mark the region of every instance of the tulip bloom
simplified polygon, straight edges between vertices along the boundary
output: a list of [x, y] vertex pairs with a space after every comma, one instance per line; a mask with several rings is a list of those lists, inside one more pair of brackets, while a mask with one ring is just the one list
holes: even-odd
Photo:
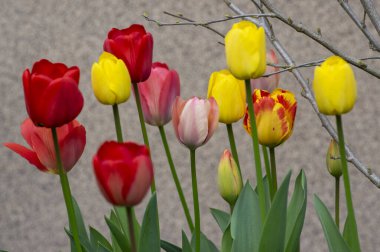
[[99, 102], [103, 103], [101, 104], [112, 105], [119, 104], [125, 102], [129, 98], [130, 94], [131, 86], [131, 82], [127, 67], [126, 67], [124, 62], [113, 55], [104, 51], [100, 57], [99, 56], [99, 61], [94, 63], [92, 67], [91, 77], [92, 79], [92, 87], [95, 95]]
[[357, 96], [356, 83], [355, 77], [353, 71], [348, 63], [343, 59], [337, 56], [331, 56], [324, 61], [321, 65], [315, 68], [313, 86], [316, 102], [321, 113], [328, 115], [340, 115], [351, 111], [356, 101]]
[[207, 97], [213, 97], [216, 101], [218, 105], [219, 109], [219, 121], [226, 124], [230, 124], [239, 120], [244, 116], [246, 104], [246, 94], [244, 81], [236, 79], [228, 70], [221, 70], [221, 71], [212, 73], [210, 77]]
[[[292, 132], [296, 113], [297, 103], [294, 94], [288, 91], [280, 89], [277, 89], [270, 94], [269, 92], [262, 90], [255, 90], [253, 97], [254, 109], [256, 120], [259, 143], [269, 147], [276, 147], [288, 139]], [[244, 127], [250, 135], [249, 115], [247, 110], [244, 120]]]
[[78, 88], [79, 76], [79, 68], [75, 66], [69, 68], [65, 65], [61, 63], [52, 63], [46, 59], [42, 59], [34, 64], [31, 73], [28, 68], [24, 72], [22, 77], [23, 81], [24, 93], [27, 112], [31, 120], [38, 126], [42, 126], [50, 128], [59, 127], [70, 122], [76, 118], [82, 109], [83, 105], [83, 97]]
[[133, 24], [132, 26], [121, 30], [114, 28], [109, 31], [108, 36], [104, 43], [104, 51], [108, 52], [123, 60], [127, 67], [133, 83], [138, 83], [147, 80], [151, 72], [153, 44], [153, 39], [151, 34], [146, 32], [144, 26], [137, 24]]
[[[261, 77], [257, 79], [251, 79], [251, 84], [252, 92], [256, 89], [260, 89], [265, 90], [269, 92], [273, 92], [278, 86], [280, 77], [280, 74], [275, 74], [268, 77]], [[278, 59], [274, 51], [270, 50], [266, 55], [267, 61], [268, 63], [277, 64], [279, 63]], [[267, 66], [266, 65], [266, 69], [265, 74], [270, 74], [279, 71], [279, 67]]]
[[339, 146], [337, 142], [333, 139], [331, 139], [330, 143], [326, 156], [326, 165], [329, 172], [332, 176], [339, 178], [342, 174], [342, 164], [340, 156]]
[[206, 143], [211, 137], [215, 131], [218, 125], [219, 112], [217, 104], [214, 98], [201, 99], [194, 97], [184, 101], [181, 97], [177, 97], [173, 106], [172, 119], [174, 130], [179, 141], [190, 149], [194, 149]]
[[180, 80], [176, 70], [169, 70], [167, 65], [156, 61], [152, 66], [151, 75], [146, 81], [139, 83], [139, 90], [141, 103], [145, 121], [147, 123], [154, 126], [162, 126], [168, 123], [171, 119], [172, 106], [176, 97], [180, 95]]
[[265, 73], [266, 67], [266, 52], [265, 33], [263, 27], [256, 28], [256, 25], [249, 21], [241, 21], [234, 24], [225, 37], [225, 48], [227, 65], [232, 74], [239, 79], [246, 80], [259, 77]]
[[[50, 128], [38, 127], [34, 125], [32, 121], [28, 118], [21, 124], [21, 134], [31, 149], [15, 143], [5, 143], [4, 145], [18, 154], [42, 171], [54, 174], [58, 174], [58, 169], [52, 133]], [[64, 170], [67, 172], [72, 169], [83, 153], [86, 142], [86, 132], [84, 127], [78, 122], [75, 120], [58, 128], [57, 127], [58, 143], [59, 141], [60, 152]]]
[[102, 144], [93, 159], [93, 166], [95, 175], [100, 189], [105, 198], [112, 204], [114, 205], [131, 207], [140, 203], [146, 194], [153, 180], [153, 166], [148, 149], [145, 145], [141, 145], [131, 142], [119, 143], [114, 141], [110, 141]]

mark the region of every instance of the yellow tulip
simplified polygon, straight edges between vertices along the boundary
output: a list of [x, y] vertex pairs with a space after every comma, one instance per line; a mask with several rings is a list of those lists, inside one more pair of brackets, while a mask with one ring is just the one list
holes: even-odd
[[245, 80], [258, 78], [264, 74], [266, 69], [266, 52], [265, 33], [263, 27], [256, 28], [256, 25], [248, 21], [240, 21], [242, 22], [235, 23], [225, 37], [225, 47], [227, 64], [229, 69], [234, 76], [239, 79]]
[[321, 65], [315, 68], [313, 87], [316, 101], [320, 112], [327, 115], [340, 115], [351, 111], [355, 103], [357, 97], [356, 82], [353, 71], [348, 63], [343, 59], [337, 56], [331, 56], [324, 61]]
[[218, 72], [213, 72], [210, 77], [207, 97], [213, 97], [216, 101], [218, 105], [219, 109], [219, 121], [226, 124], [230, 124], [239, 120], [244, 116], [245, 112], [246, 101], [246, 97], [245, 86], [244, 81], [236, 79], [228, 70], [222, 70]]
[[129, 73], [127, 68], [124, 62], [113, 55], [107, 52], [103, 52], [98, 61], [93, 64], [91, 76], [92, 80], [92, 87], [95, 95], [99, 102], [103, 104], [110, 105], [119, 104], [127, 101], [130, 95], [131, 87], [131, 81]]

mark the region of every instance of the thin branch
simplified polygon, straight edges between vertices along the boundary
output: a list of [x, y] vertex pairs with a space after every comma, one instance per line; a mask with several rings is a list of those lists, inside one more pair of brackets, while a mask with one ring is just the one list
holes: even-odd
[[365, 11], [368, 15], [377, 32], [379, 35], [380, 37], [380, 16], [375, 7], [375, 5], [372, 0], [361, 0], [362, 5]]
[[348, 0], [337, 0], [341, 6], [356, 25], [368, 39], [370, 43], [370, 48], [376, 51], [380, 52], [380, 43], [370, 32], [367, 28], [364, 21], [362, 23], [351, 7], [348, 2]]

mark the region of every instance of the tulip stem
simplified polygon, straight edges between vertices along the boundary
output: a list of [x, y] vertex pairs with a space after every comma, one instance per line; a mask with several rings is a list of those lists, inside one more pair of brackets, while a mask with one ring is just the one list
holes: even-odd
[[123, 138], [120, 119], [119, 113], [118, 104], [115, 104], [112, 106], [113, 110], [114, 120], [116, 133], [118, 142], [123, 142]]
[[64, 198], [66, 205], [69, 221], [70, 230], [72, 233], [76, 250], [78, 252], [82, 252], [82, 249], [80, 243], [75, 214], [72, 197], [69, 183], [67, 175], [63, 168], [62, 159], [61, 161], [60, 151], [57, 132], [55, 127], [52, 128], [52, 133], [54, 144], [57, 163], [59, 175], [60, 177], [61, 186]]
[[277, 191], [277, 177], [276, 164], [275, 151], [274, 147], [269, 147], [270, 153], [271, 169], [272, 181], [273, 185], [273, 189], [274, 195]]
[[[138, 112], [141, 129], [144, 141], [144, 144], [150, 149], [149, 141], [146, 128], [142, 110], [139, 92], [138, 85], [137, 83], [133, 83], [133, 89], [135, 97], [136, 104]], [[152, 182], [151, 187], [151, 191], [152, 193], [156, 191], [155, 182], [154, 176]]]
[[340, 201], [340, 176], [336, 176], [338, 177], [335, 177], [335, 222], [339, 230], [340, 222], [340, 205], [339, 207]]
[[353, 232], [351, 233], [355, 235], [353, 243], [356, 243], [356, 245], [360, 250], [360, 240], [359, 242], [357, 227], [355, 215], [352, 199], [351, 192], [350, 182], [347, 164], [344, 137], [343, 129], [343, 125], [341, 115], [336, 115], [337, 133], [338, 131], [339, 147], [342, 166], [343, 181], [344, 183], [346, 200], [347, 208], [347, 217], [349, 222], [350, 228], [352, 228]]
[[237, 165], [240, 177], [242, 178], [242, 175], [239, 161], [238, 154], [236, 146], [235, 141], [232, 124], [226, 124], [228, 135], [229, 140], [232, 153], [234, 159]]
[[131, 252], [136, 252], [136, 243], [134, 229], [134, 223], [133, 218], [134, 212], [132, 207], [126, 207], [127, 211], [128, 225], [130, 237], [131, 243]]
[[262, 149], [264, 160], [265, 165], [266, 177], [268, 181], [269, 188], [271, 200], [273, 200], [274, 196], [274, 193], [272, 181], [272, 177], [270, 169], [270, 163], [268, 155], [267, 147], [263, 145], [262, 144]]
[[248, 80], [245, 80], [246, 91], [247, 97], [248, 111], [250, 120], [251, 134], [255, 163], [257, 182], [258, 193], [259, 199], [261, 218], [262, 221], [264, 222], [266, 214], [265, 194], [262, 176], [261, 162], [260, 157], [258, 137], [256, 122], [254, 111], [252, 96], [252, 93], [251, 86], [249, 78]]
[[160, 133], [163, 145], [165, 150], [169, 165], [175, 185], [182, 205], [184, 212], [190, 231], [193, 232], [194, 230], [194, 226], [190, 213], [184, 194], [175, 168], [170, 149], [168, 144], [166, 135], [165, 130], [163, 126], [158, 126]]
[[200, 218], [199, 201], [198, 196], [197, 181], [196, 168], [195, 149], [190, 149], [191, 165], [192, 184], [193, 194], [194, 211], [195, 225], [195, 236], [196, 248], [195, 252], [200, 252]]

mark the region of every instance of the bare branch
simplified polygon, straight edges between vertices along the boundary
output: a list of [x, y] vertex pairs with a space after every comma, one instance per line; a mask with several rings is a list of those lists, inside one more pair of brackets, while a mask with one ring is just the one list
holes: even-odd
[[380, 16], [375, 7], [375, 5], [372, 0], [361, 0], [362, 5], [369, 17], [376, 30], [380, 37]]

